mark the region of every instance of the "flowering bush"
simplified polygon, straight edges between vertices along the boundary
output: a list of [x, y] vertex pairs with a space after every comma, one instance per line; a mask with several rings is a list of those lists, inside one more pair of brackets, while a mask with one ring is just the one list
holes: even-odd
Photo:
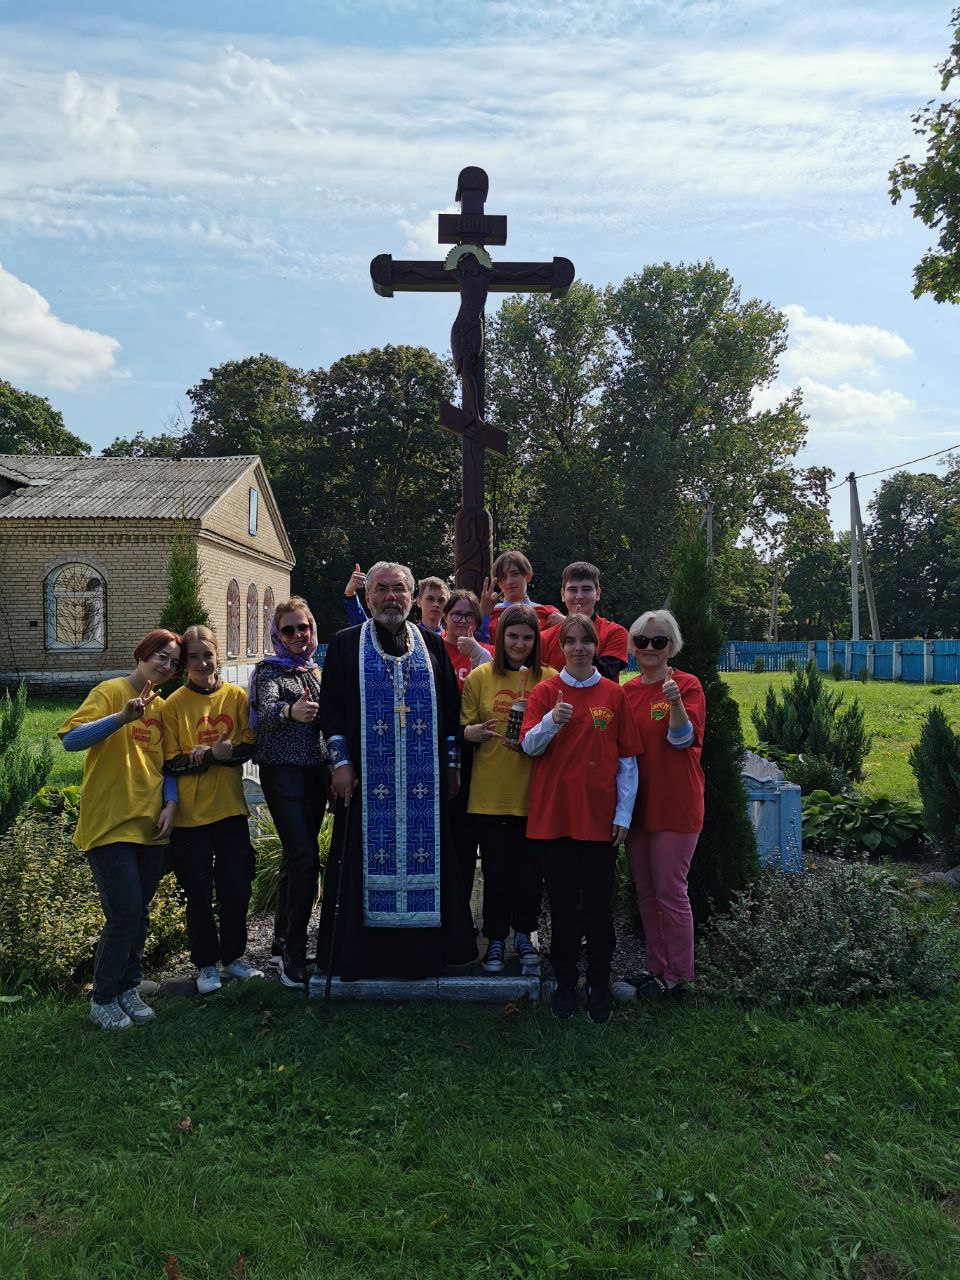
[[766, 870], [748, 889], [736, 895], [728, 913], [714, 917], [699, 943], [697, 958], [697, 989], [710, 995], [730, 997], [740, 1002], [785, 1005], [804, 1003], [846, 1003], [864, 998], [907, 993], [928, 997], [946, 992], [958, 977], [957, 939], [953, 926], [916, 909], [908, 891], [885, 868], [830, 861], [800, 875]]
[[[91, 975], [94, 947], [104, 922], [100, 901], [86, 858], [71, 842], [74, 820], [67, 805], [59, 808], [56, 802], [26, 812], [0, 840], [0, 988], [26, 984], [36, 988], [62, 987]], [[147, 957], [154, 962], [184, 945], [185, 921], [181, 897], [172, 876], [165, 876], [151, 904], [151, 927], [147, 942]]]

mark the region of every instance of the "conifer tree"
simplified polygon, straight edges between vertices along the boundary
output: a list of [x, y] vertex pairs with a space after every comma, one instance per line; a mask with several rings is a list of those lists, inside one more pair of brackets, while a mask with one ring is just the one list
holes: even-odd
[[203, 580], [199, 562], [197, 543], [184, 523], [179, 528], [172, 541], [168, 566], [168, 594], [158, 625], [180, 634], [190, 625], [211, 626], [210, 617], [202, 599]]
[[49, 744], [45, 742], [39, 751], [33, 751], [20, 739], [26, 710], [26, 686], [21, 682], [14, 698], [6, 690], [0, 698], [0, 835], [9, 828], [23, 805], [34, 796], [43, 785], [52, 765], [52, 755]]
[[954, 857], [960, 850], [960, 738], [950, 727], [940, 706], [931, 706], [927, 714], [918, 743], [910, 753], [910, 765], [916, 777], [923, 808], [924, 822], [927, 831], [943, 848], [943, 852]]
[[678, 621], [684, 645], [674, 665], [696, 676], [703, 686], [706, 703], [706, 721], [701, 757], [705, 778], [705, 820], [690, 870], [689, 889], [695, 920], [701, 925], [714, 910], [726, 910], [734, 892], [743, 889], [758, 870], [756, 843], [747, 808], [747, 799], [740, 774], [745, 750], [738, 706], [717, 670], [724, 635], [717, 605], [714, 571], [708, 562], [703, 535], [691, 529], [681, 536], [677, 549], [671, 593], [671, 609]]

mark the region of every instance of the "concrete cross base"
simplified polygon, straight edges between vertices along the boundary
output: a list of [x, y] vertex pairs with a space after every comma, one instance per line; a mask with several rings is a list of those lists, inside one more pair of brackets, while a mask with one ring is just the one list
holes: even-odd
[[[540, 982], [538, 977], [445, 976], [436, 979], [414, 980], [368, 979], [346, 982], [334, 977], [331, 986], [331, 998], [340, 1001], [348, 1000], [396, 1002], [406, 1001], [425, 1002], [466, 1002], [503, 1004], [520, 1000], [539, 1000]], [[310, 978], [309, 995], [311, 999], [322, 999], [325, 991], [325, 975], [317, 974]]]

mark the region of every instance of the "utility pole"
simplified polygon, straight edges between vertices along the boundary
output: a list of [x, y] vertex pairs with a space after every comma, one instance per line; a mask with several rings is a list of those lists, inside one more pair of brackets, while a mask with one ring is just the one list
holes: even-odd
[[855, 476], [851, 479], [852, 491], [852, 504], [855, 511], [860, 553], [860, 559], [862, 564], [864, 584], [872, 636], [873, 641], [880, 641], [880, 635], [867, 548], [864, 534], [863, 525]]
[[858, 538], [856, 496], [856, 475], [851, 471], [847, 478], [850, 488], [850, 567], [852, 626], [851, 638], [855, 641], [860, 640], [859, 595], [858, 568], [857, 556]]

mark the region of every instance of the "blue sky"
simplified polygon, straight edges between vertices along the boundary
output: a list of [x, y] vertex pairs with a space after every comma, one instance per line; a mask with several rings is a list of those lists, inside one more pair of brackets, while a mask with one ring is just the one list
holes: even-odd
[[[303, 368], [325, 365], [345, 353], [397, 341], [447, 348], [452, 300], [419, 295], [380, 300], [369, 285], [368, 260], [377, 252], [435, 257], [436, 212], [452, 207], [457, 171], [477, 163], [491, 174], [490, 211], [509, 215], [509, 257], [569, 256], [582, 279], [603, 286], [656, 262], [712, 259], [732, 272], [744, 297], [760, 297], [786, 310], [792, 332], [779, 383], [763, 399], [801, 385], [811, 422], [802, 462], [865, 472], [960, 443], [955, 372], [960, 310], [911, 297], [911, 270], [931, 237], [887, 192], [889, 167], [913, 145], [910, 114], [940, 90], [936, 66], [949, 48], [950, 3], [742, 0], [483, 0], [468, 6], [420, 0], [125, 4], [0, 1], [0, 377], [50, 398], [74, 430], [98, 449], [119, 434], [159, 431], [186, 403], [184, 392], [219, 362], [265, 351]], [[843, 488], [833, 509], [839, 525], [848, 518]]]

